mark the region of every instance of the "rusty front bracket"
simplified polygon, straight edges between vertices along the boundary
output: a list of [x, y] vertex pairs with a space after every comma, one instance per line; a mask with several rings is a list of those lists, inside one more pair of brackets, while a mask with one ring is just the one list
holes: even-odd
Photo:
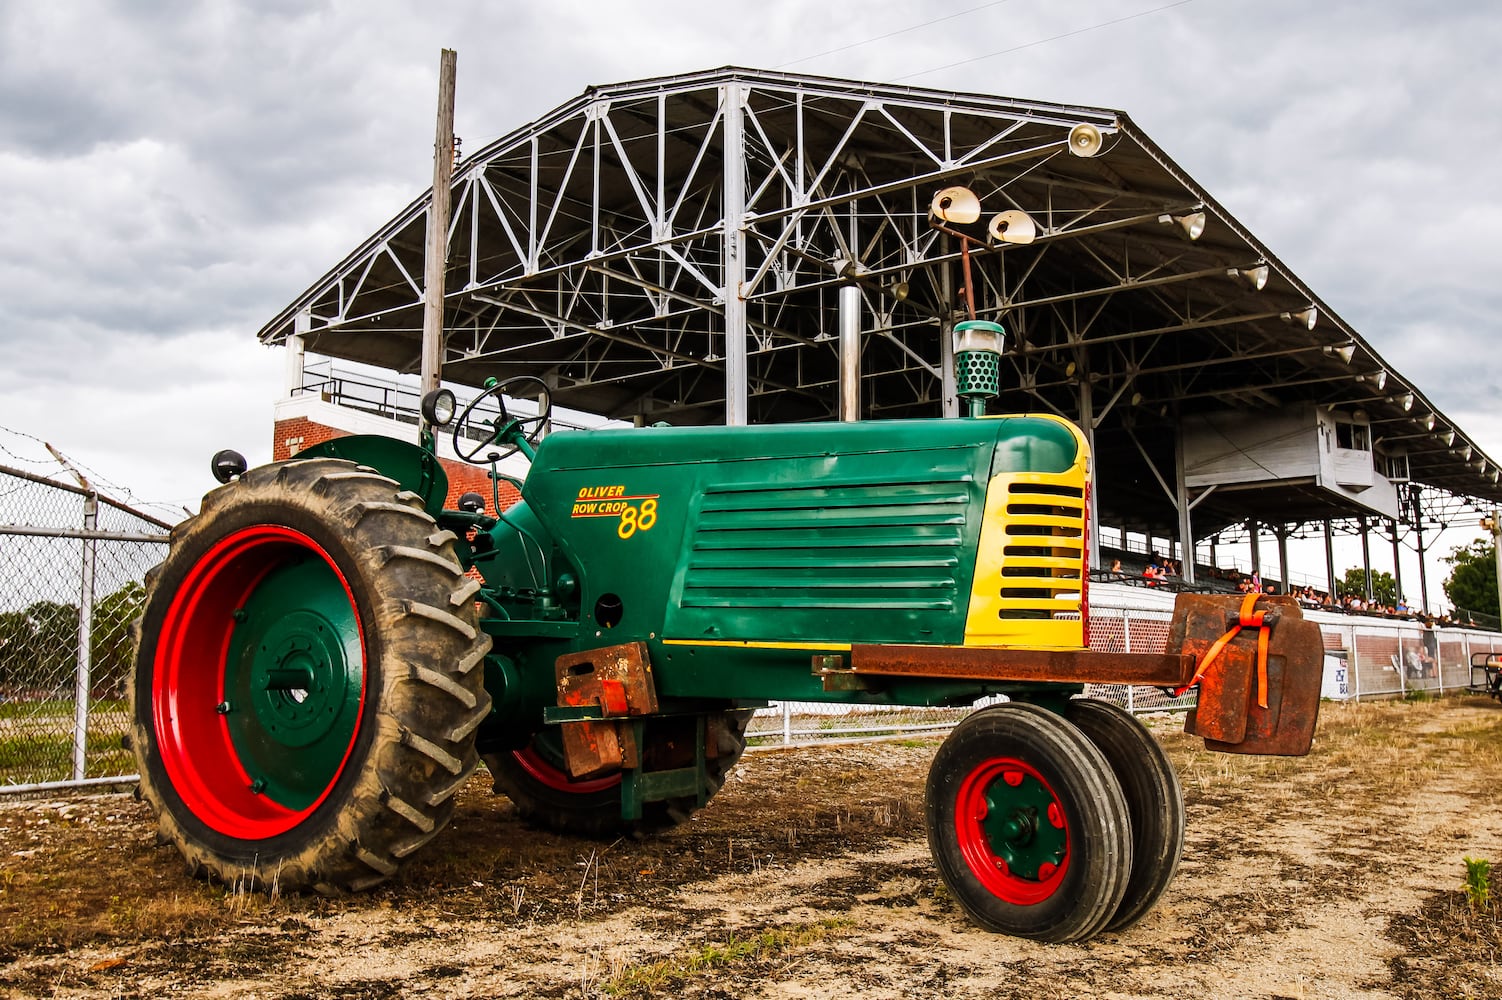
[[570, 774], [577, 780], [640, 766], [640, 751], [631, 726], [618, 724], [618, 720], [657, 713], [658, 705], [646, 644], [637, 642], [564, 655], [555, 660], [559, 708], [565, 710], [549, 720], [561, 722], [564, 754]]

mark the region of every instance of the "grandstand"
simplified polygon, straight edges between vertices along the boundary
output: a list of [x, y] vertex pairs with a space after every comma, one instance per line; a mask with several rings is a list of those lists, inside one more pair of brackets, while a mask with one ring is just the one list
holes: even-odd
[[[974, 311], [1009, 332], [998, 412], [1057, 412], [1084, 427], [1095, 457], [1093, 565], [1140, 565], [1153, 550], [1182, 561], [1184, 586], [1225, 585], [1216, 546], [1245, 541], [1277, 550], [1275, 581], [1333, 587], [1332, 536], [1359, 535], [1369, 567], [1371, 538], [1400, 547], [1424, 551], [1425, 534], [1502, 502], [1498, 463], [1120, 111], [792, 74], [730, 68], [595, 87], [461, 160], [454, 168], [444, 304], [444, 379], [462, 386], [523, 373], [544, 378], [558, 403], [591, 419], [689, 424], [829, 420], [839, 415], [842, 318], [858, 328], [860, 418], [956, 415], [950, 328], [964, 316], [962, 241], [929, 225], [929, 202], [940, 189], [961, 183], [978, 194], [987, 213], [1021, 209], [1037, 226], [1032, 242], [980, 247], [973, 255]], [[289, 398], [303, 396], [320, 378], [304, 373], [307, 353], [410, 376], [419, 366], [428, 192], [418, 197], [293, 300], [258, 333], [261, 341], [289, 348]], [[1287, 541], [1298, 533], [1326, 538], [1326, 573], [1297, 579], [1288, 568]], [[315, 417], [338, 424], [338, 401], [318, 398]]]

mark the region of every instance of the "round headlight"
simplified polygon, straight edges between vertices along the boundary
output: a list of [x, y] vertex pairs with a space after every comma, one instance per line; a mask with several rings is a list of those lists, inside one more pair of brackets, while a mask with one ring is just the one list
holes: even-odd
[[230, 449], [225, 449], [215, 453], [211, 460], [211, 470], [214, 477], [220, 484], [227, 484], [245, 473], [248, 467], [246, 459], [239, 453]]
[[441, 388], [424, 395], [421, 405], [421, 410], [424, 417], [430, 424], [440, 427], [445, 426], [452, 420], [456, 411], [457, 403], [454, 393], [447, 389]]

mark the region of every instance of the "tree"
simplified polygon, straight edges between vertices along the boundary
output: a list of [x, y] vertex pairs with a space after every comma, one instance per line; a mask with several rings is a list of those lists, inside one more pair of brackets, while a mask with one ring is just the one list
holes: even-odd
[[145, 596], [144, 586], [139, 581], [129, 581], [122, 587], [97, 601], [93, 610], [91, 637], [91, 677], [93, 690], [98, 697], [124, 698], [133, 658], [133, 640], [131, 624], [142, 612]]
[[[0, 613], [0, 692], [32, 696], [42, 692], [59, 697], [71, 694], [77, 669], [79, 610], [75, 605], [41, 600], [20, 611]], [[141, 614], [145, 590], [139, 581], [130, 581], [117, 590], [97, 600], [93, 609], [91, 637], [91, 686], [95, 697], [124, 698], [133, 657], [132, 622]]]
[[[1373, 601], [1390, 606], [1396, 604], [1398, 595], [1396, 581], [1391, 573], [1373, 570], [1371, 574], [1371, 592]], [[1337, 592], [1342, 595], [1354, 594], [1365, 600], [1367, 591], [1366, 573], [1360, 566], [1347, 569], [1337, 586]]]
[[1465, 546], [1455, 548], [1443, 560], [1453, 568], [1442, 588], [1452, 604], [1458, 611], [1469, 611], [1495, 616], [1499, 611], [1495, 555], [1495, 544], [1478, 539]]
[[75, 672], [78, 634], [78, 610], [76, 606], [49, 601], [39, 601], [18, 612], [12, 612], [0, 617], [0, 677], [7, 688], [22, 691], [57, 693], [67, 688]]

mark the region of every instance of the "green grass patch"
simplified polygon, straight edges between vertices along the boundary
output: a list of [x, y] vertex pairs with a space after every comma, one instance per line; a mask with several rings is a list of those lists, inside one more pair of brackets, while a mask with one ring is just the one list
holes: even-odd
[[[73, 741], [70, 733], [18, 733], [0, 737], [0, 786], [65, 780], [71, 777]], [[85, 777], [104, 777], [134, 773], [136, 769], [135, 755], [124, 747], [122, 733], [89, 732], [85, 747]]]
[[[72, 720], [76, 705], [72, 699], [47, 699], [26, 701], [0, 701], [0, 720]], [[101, 699], [90, 702], [90, 714], [112, 714], [129, 715], [129, 701], [124, 699]]]
[[712, 942], [685, 951], [673, 957], [646, 965], [628, 967], [602, 985], [603, 993], [613, 997], [648, 997], [663, 991], [676, 991], [689, 980], [739, 966], [755, 964], [783, 957], [831, 937], [843, 935], [855, 926], [852, 918], [825, 918], [813, 923], [768, 929], [749, 937], [731, 937], [723, 942]]
[[1492, 898], [1490, 881], [1491, 865], [1487, 859], [1475, 859], [1468, 856], [1463, 859], [1467, 869], [1464, 889], [1468, 903], [1474, 911], [1481, 911], [1489, 906]]

